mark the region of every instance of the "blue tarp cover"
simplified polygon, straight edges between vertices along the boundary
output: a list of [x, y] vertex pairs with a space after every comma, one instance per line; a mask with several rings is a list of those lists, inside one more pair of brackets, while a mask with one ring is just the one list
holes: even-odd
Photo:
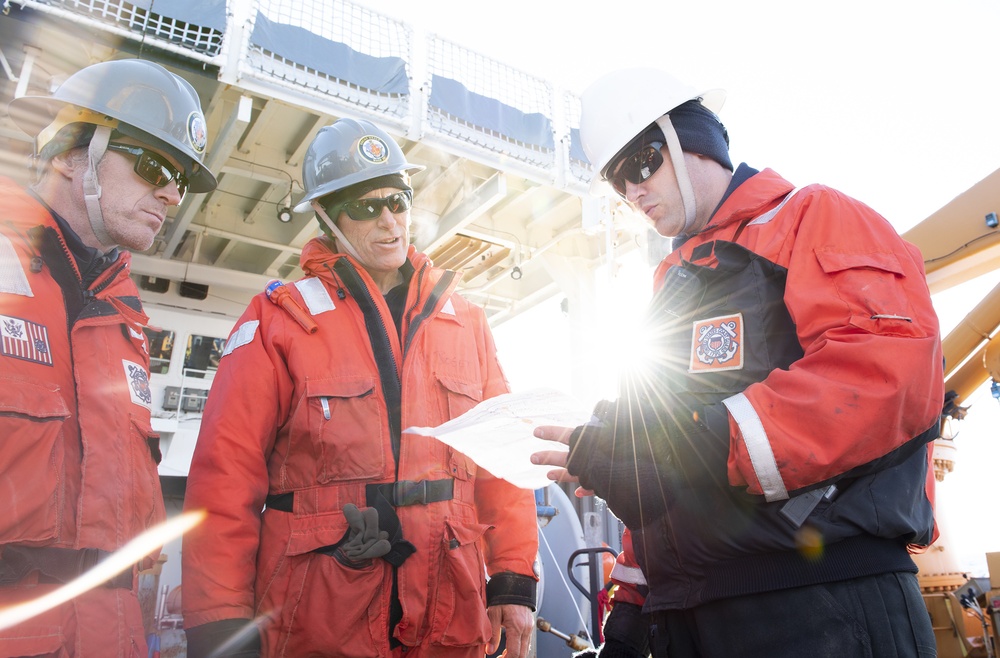
[[226, 0], [171, 0], [167, 2], [157, 2], [153, 0], [131, 0], [135, 6], [160, 15], [180, 21], [200, 26], [208, 27], [220, 32], [224, 32], [226, 25]]
[[574, 159], [586, 163], [591, 164], [582, 147], [581, 137], [579, 129], [573, 128], [570, 131], [570, 145], [569, 156]]
[[497, 133], [520, 142], [551, 150], [555, 148], [550, 119], [540, 113], [525, 113], [515, 108], [488, 97], [471, 92], [459, 82], [433, 74], [431, 94], [429, 101], [430, 105], [471, 124]]
[[405, 95], [409, 92], [409, 83], [403, 59], [398, 57], [375, 57], [361, 53], [344, 44], [327, 39], [300, 27], [273, 22], [258, 12], [251, 38], [251, 43], [286, 59], [308, 67], [332, 77], [352, 83], [374, 92]]

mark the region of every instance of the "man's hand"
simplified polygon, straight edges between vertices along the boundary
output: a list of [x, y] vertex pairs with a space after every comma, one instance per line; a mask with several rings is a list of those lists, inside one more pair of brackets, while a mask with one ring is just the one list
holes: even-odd
[[[548, 472], [547, 477], [555, 482], [570, 483], [578, 483], [578, 478], [570, 474], [566, 468], [568, 460], [568, 452], [559, 450], [542, 451], [532, 454], [531, 459], [532, 464], [549, 465], [558, 467]], [[538, 438], [568, 445], [570, 436], [575, 428], [555, 426], [539, 426], [534, 431], [534, 436]], [[594, 495], [592, 491], [579, 487], [574, 492], [579, 497]]]
[[492, 636], [487, 647], [487, 654], [493, 654], [497, 649], [501, 640], [501, 628], [506, 631], [506, 646], [501, 658], [526, 658], [529, 654], [530, 640], [534, 624], [534, 618], [531, 610], [528, 606], [513, 604], [506, 604], [488, 607], [487, 611], [492, 627]]

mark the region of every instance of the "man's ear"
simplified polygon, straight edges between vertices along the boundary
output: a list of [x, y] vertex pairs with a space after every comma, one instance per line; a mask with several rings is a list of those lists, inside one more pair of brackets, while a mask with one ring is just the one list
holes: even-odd
[[78, 168], [84, 161], [76, 151], [78, 149], [72, 149], [58, 154], [52, 157], [49, 163], [51, 170], [66, 178], [73, 178]]

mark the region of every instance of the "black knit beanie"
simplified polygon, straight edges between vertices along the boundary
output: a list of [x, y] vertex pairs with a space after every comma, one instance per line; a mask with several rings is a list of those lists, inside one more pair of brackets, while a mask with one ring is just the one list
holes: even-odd
[[[715, 161], [730, 171], [734, 170], [729, 154], [729, 138], [725, 127], [714, 113], [708, 109], [698, 100], [692, 100], [684, 103], [669, 112], [669, 117], [683, 151], [708, 157]], [[605, 174], [614, 171], [621, 159], [635, 152], [643, 145], [654, 141], [667, 144], [661, 128], [653, 122], [649, 127], [632, 140], [613, 157], [605, 169]]]

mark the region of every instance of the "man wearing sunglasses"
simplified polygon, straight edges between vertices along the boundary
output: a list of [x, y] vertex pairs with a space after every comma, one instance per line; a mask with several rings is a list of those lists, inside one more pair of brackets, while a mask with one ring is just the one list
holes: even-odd
[[656, 291], [646, 318], [653, 342], [647, 366], [624, 376], [618, 401], [598, 403], [592, 423], [576, 428], [540, 427], [537, 436], [569, 444], [569, 453], [537, 452], [532, 461], [556, 466], [549, 476], [599, 494], [628, 526], [639, 571], [623, 569], [621, 582], [644, 603], [616, 605], [604, 633], [610, 640], [601, 655], [694, 657], [753, 656], [934, 656], [934, 637], [908, 552], [926, 547], [935, 537], [929, 457], [944, 399], [939, 329], [918, 250], [902, 240], [885, 219], [860, 202], [819, 184], [798, 189], [771, 170], [730, 164], [727, 133], [715, 114], [724, 100], [720, 91], [698, 93], [660, 70], [619, 71], [594, 83], [582, 96], [581, 138], [596, 173], [591, 190], [616, 195], [645, 216], [661, 235], [675, 237], [674, 249], [656, 269]]
[[[202, 164], [206, 138], [199, 98], [190, 84], [156, 64], [138, 59], [94, 64], [69, 76], [52, 96], [24, 96], [9, 103], [11, 118], [35, 140], [37, 177], [26, 191], [9, 179], [0, 181], [0, 380], [0, 478], [4, 510], [0, 517], [0, 609], [44, 596], [76, 578], [165, 516], [158, 476], [158, 436], [151, 430], [148, 346], [143, 330], [148, 321], [129, 271], [130, 250], [148, 250], [172, 206], [179, 204], [185, 191], [204, 192], [215, 188], [215, 178]], [[153, 554], [116, 577], [62, 605], [0, 632], [0, 655], [146, 655], [147, 648], [137, 590], [137, 570], [153, 566]]]
[[185, 506], [209, 511], [208, 522], [185, 537], [183, 555], [184, 613], [190, 658], [200, 658], [229, 642], [228, 656], [385, 656], [413, 658], [480, 658], [496, 649], [504, 631], [507, 658], [527, 658], [537, 582], [532, 568], [538, 545], [533, 494], [502, 481], [438, 440], [403, 433], [407, 427], [440, 425], [486, 399], [509, 391], [484, 312], [455, 293], [459, 274], [437, 268], [410, 243], [411, 174], [424, 168], [408, 162], [397, 142], [371, 122], [343, 118], [319, 131], [302, 163], [305, 194], [294, 210], [315, 212], [323, 235], [304, 245], [300, 263], [306, 277], [286, 285], [276, 281], [253, 300], [229, 338], [207, 405], [187, 484]]

